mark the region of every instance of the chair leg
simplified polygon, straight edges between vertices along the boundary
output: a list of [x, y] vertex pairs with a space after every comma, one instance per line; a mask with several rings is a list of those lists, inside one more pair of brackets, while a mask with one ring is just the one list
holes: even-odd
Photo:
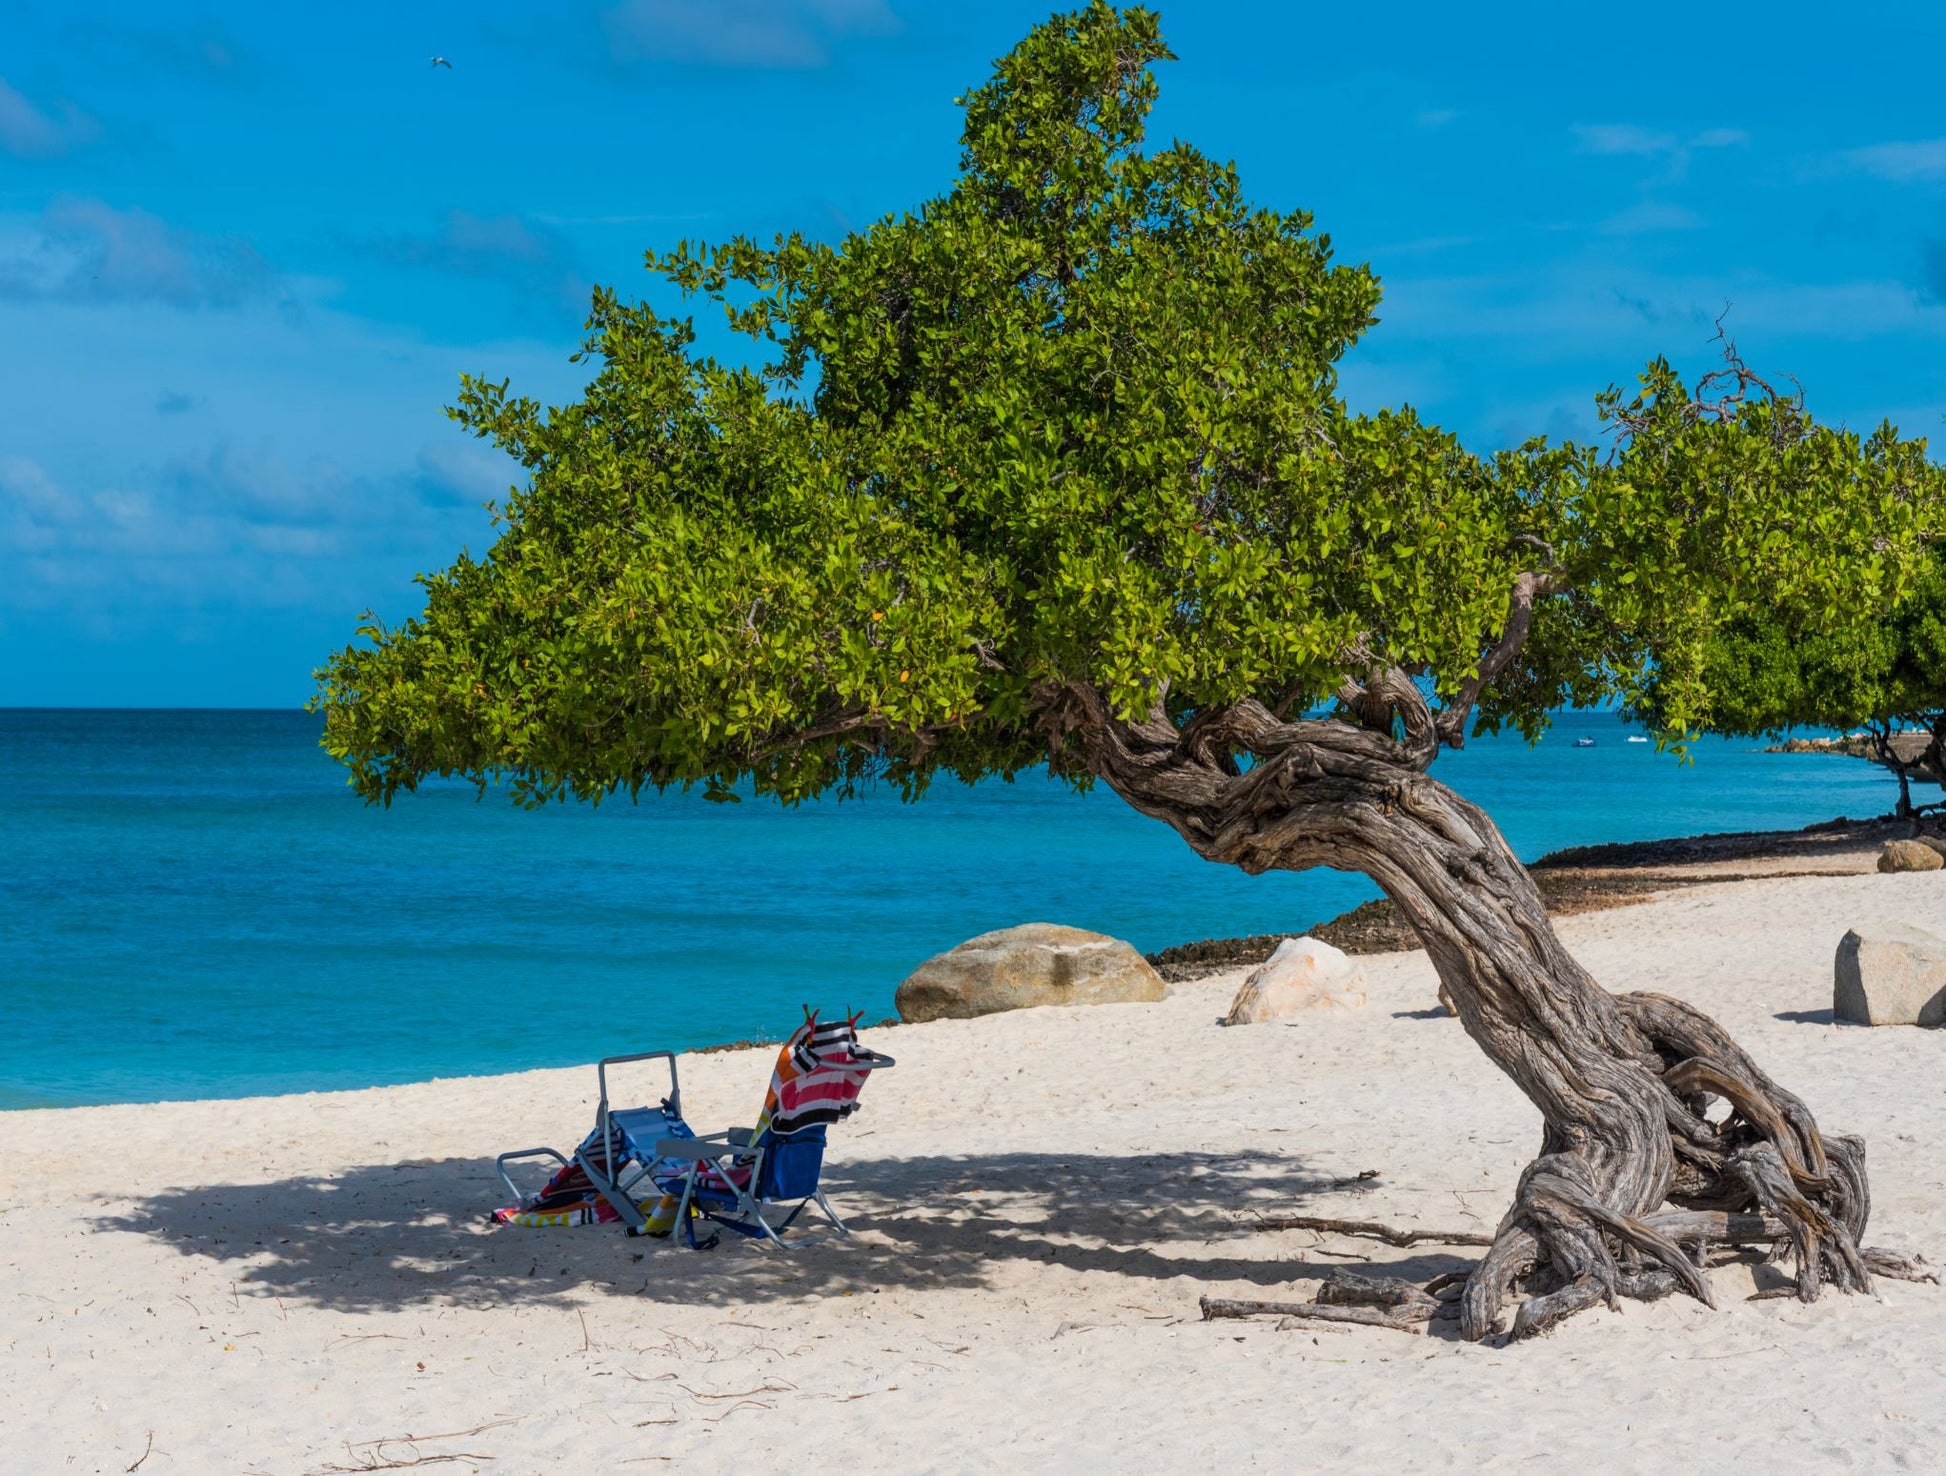
[[838, 1217], [821, 1189], [814, 1193], [813, 1198], [821, 1211], [843, 1237], [849, 1238], [851, 1234], [847, 1225]]
[[693, 1165], [684, 1180], [683, 1189], [677, 1210], [675, 1223], [671, 1231], [672, 1239], [686, 1236], [688, 1244], [693, 1251], [701, 1248], [698, 1244], [690, 1214], [692, 1195], [697, 1170]]
[[776, 1228], [770, 1225], [762, 1211], [762, 1202], [747, 1193], [743, 1196], [744, 1202], [741, 1212], [754, 1221], [770, 1244], [784, 1251], [789, 1248], [782, 1239]]
[[638, 1234], [646, 1227], [647, 1221], [636, 1204], [620, 1188], [617, 1180], [597, 1171], [587, 1156], [577, 1153], [576, 1159], [597, 1191], [617, 1213], [631, 1235]]

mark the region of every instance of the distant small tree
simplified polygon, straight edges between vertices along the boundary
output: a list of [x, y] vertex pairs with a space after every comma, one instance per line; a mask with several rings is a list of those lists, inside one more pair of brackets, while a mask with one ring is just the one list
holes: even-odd
[[1600, 404], [1617, 435], [1605, 452], [1538, 442], [1482, 460], [1408, 409], [1354, 415], [1336, 396], [1335, 363], [1374, 320], [1380, 289], [1367, 268], [1338, 266], [1307, 215], [1250, 204], [1234, 171], [1184, 144], [1140, 149], [1163, 47], [1154, 15], [1097, 4], [1038, 26], [965, 101], [962, 172], [946, 194], [829, 245], [799, 236], [650, 255], [652, 270], [720, 306], [768, 364], [736, 368], [697, 353], [690, 323], [597, 291], [585, 348], [600, 368], [581, 401], [552, 409], [469, 378], [454, 415], [524, 468], [491, 552], [424, 579], [425, 611], [395, 630], [372, 623], [320, 673], [326, 744], [364, 796], [385, 802], [431, 773], [504, 779], [525, 804], [674, 785], [795, 800], [883, 780], [913, 799], [940, 773], [973, 780], [1044, 765], [1079, 788], [1099, 781], [1210, 859], [1251, 872], [1326, 866], [1370, 875], [1413, 924], [1466, 1031], [1540, 1110], [1542, 1147], [1461, 1303], [1466, 1335], [1488, 1335], [1516, 1282], [1531, 1290], [1511, 1329], [1525, 1335], [1616, 1294], [1710, 1293], [1700, 1261], [1678, 1243], [1746, 1229], [1795, 1253], [1799, 1295], [1869, 1286], [1863, 1143], [1821, 1130], [1713, 1021], [1677, 999], [1607, 993], [1560, 943], [1534, 885], [1487, 815], [1426, 772], [1476, 721], [1538, 733], [1558, 705], [1655, 696], [1663, 732], [1676, 736], [1710, 717], [1711, 640], [1740, 613], [1773, 607], [1807, 629], [1842, 631], [1895, 598], [1941, 488], [1921, 442], [1828, 428], [1738, 371], [1689, 387], [1665, 361]]
[[1936, 782], [1946, 782], [1946, 554], [1936, 547], [1930, 550], [1906, 595], [1887, 608], [1858, 611], [1854, 621], [1838, 629], [1798, 628], [1784, 611], [1756, 608], [1723, 623], [1707, 646], [1710, 723], [1717, 731], [1740, 735], [1776, 735], [1798, 727], [1833, 727], [1865, 733], [1871, 758], [1894, 774], [1899, 784], [1898, 816], [1916, 820], [1928, 806], [1914, 806], [1910, 785], [1913, 775], [1929, 773]]

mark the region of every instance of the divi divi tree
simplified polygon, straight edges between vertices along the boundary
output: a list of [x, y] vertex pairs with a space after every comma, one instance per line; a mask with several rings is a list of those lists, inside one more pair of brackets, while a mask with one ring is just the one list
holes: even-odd
[[1822, 629], [1895, 597], [1920, 544], [1940, 478], [1920, 442], [1825, 427], [1733, 366], [1697, 387], [1655, 362], [1635, 394], [1600, 397], [1613, 434], [1595, 449], [1537, 443], [1482, 459], [1408, 409], [1354, 415], [1337, 397], [1334, 365], [1375, 320], [1380, 288], [1367, 268], [1339, 265], [1306, 214], [1251, 203], [1232, 168], [1183, 145], [1142, 147], [1163, 46], [1155, 15], [1098, 4], [1038, 26], [966, 98], [961, 169], [944, 194], [830, 245], [795, 235], [650, 255], [667, 291], [719, 306], [748, 344], [747, 365], [702, 355], [688, 320], [596, 291], [584, 351], [598, 371], [579, 402], [551, 409], [469, 377], [452, 414], [523, 468], [489, 552], [424, 579], [425, 611], [396, 629], [370, 622], [320, 673], [326, 744], [366, 797], [386, 801], [433, 773], [502, 782], [527, 804], [678, 785], [792, 801], [880, 782], [918, 799], [938, 774], [973, 780], [1042, 765], [1081, 788], [1099, 782], [1211, 861], [1256, 873], [1326, 866], [1371, 876], [1416, 928], [1466, 1031], [1541, 1112], [1543, 1141], [1461, 1303], [1466, 1334], [1487, 1336], [1518, 1289], [1517, 1336], [1616, 1295], [1710, 1294], [1695, 1239], [1762, 1235], [1794, 1255], [1799, 1294], [1867, 1287], [1880, 1254], [1860, 1248], [1869, 1208], [1862, 1142], [1826, 1131], [1708, 1017], [1671, 997], [1609, 994], [1562, 946], [1529, 877], [1488, 816], [1429, 773], [1480, 724], [1539, 732], [1551, 708], [1656, 693], [1660, 722], [1675, 735], [1710, 723], [1707, 644], [1724, 621], [1759, 602]]

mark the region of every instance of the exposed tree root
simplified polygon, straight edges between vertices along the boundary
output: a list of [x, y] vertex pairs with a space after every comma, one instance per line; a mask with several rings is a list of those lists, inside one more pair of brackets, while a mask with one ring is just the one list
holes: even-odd
[[1313, 1303], [1205, 1298], [1200, 1303], [1204, 1320], [1278, 1315], [1280, 1328], [1303, 1321], [1359, 1324], [1419, 1334], [1430, 1321], [1458, 1315], [1449, 1302], [1436, 1297], [1414, 1283], [1396, 1277], [1368, 1277], [1341, 1270], [1323, 1283]]
[[[1707, 1272], [1711, 1244], [1767, 1245], [1772, 1258], [1794, 1261], [1796, 1297], [1813, 1302], [1827, 1285], [1849, 1292], [1871, 1292], [1873, 1273], [1919, 1281], [1933, 1276], [1919, 1260], [1857, 1244], [1871, 1210], [1862, 1139], [1821, 1133], [1804, 1103], [1772, 1082], [1714, 1022], [1685, 1003], [1659, 995], [1633, 994], [1615, 1001], [1659, 1064], [1668, 1172], [1662, 1184], [1643, 1174], [1659, 1157], [1653, 1141], [1617, 1164], [1611, 1153], [1569, 1147], [1545, 1155], [1529, 1168], [1494, 1244], [1470, 1278], [1462, 1302], [1462, 1332], [1476, 1339], [1500, 1330], [1499, 1311], [1517, 1286], [1531, 1293], [1512, 1320], [1512, 1338], [1541, 1334], [1578, 1311], [1625, 1296], [1647, 1298], [1682, 1291], [1714, 1307]], [[1632, 1201], [1638, 1205], [1667, 1201], [1682, 1208], [1644, 1214], [1618, 1209]]]
[[1263, 1229], [1298, 1229], [1377, 1239], [1395, 1247], [1406, 1248], [1422, 1243], [1462, 1246], [1489, 1246], [1493, 1237], [1476, 1233], [1402, 1229], [1373, 1222], [1302, 1216], [1262, 1217], [1253, 1222], [1253, 1227]]

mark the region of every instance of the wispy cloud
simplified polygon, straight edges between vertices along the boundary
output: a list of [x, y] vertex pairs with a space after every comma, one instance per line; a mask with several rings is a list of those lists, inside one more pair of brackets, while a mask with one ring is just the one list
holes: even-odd
[[540, 297], [565, 308], [584, 308], [590, 284], [578, 268], [576, 252], [566, 235], [537, 220], [512, 214], [485, 217], [457, 208], [449, 210], [436, 228], [428, 233], [389, 236], [375, 243], [377, 254], [388, 260], [459, 277], [501, 282], [527, 297]]
[[1608, 218], [1598, 228], [1607, 235], [1634, 235], [1696, 229], [1706, 223], [1701, 216], [1686, 207], [1650, 201], [1643, 201]]
[[1579, 152], [1593, 156], [1638, 160], [1650, 166], [1636, 181], [1644, 199], [1603, 219], [1594, 229], [1605, 235], [1628, 236], [1696, 229], [1706, 222], [1689, 207], [1646, 197], [1685, 182], [1693, 155], [1698, 151], [1738, 147], [1748, 143], [1748, 135], [1737, 129], [1713, 128], [1686, 135], [1629, 124], [1576, 125], [1572, 130]]
[[1650, 156], [1673, 150], [1679, 142], [1673, 134], [1652, 131], [1633, 125], [1576, 125], [1572, 130], [1582, 151], [1593, 154]]
[[1928, 140], [1894, 141], [1848, 150], [1836, 156], [1836, 162], [1843, 168], [1885, 180], [1899, 183], [1946, 178], [1946, 137]]
[[87, 19], [77, 20], [63, 28], [63, 35], [71, 42], [94, 51], [107, 45], [129, 54], [150, 65], [194, 80], [235, 85], [253, 83], [261, 72], [257, 56], [220, 23], [209, 21], [174, 28], [152, 28]]
[[1584, 265], [1540, 276], [1516, 274], [1393, 281], [1386, 318], [1393, 330], [1425, 338], [1521, 342], [1530, 353], [1550, 353], [1591, 343], [1634, 344], [1640, 325], [1696, 325], [1703, 344], [1726, 301], [1734, 302], [1733, 326], [1754, 341], [1759, 333], [1800, 340], [1830, 339], [1856, 342], [1881, 333], [1936, 340], [1946, 338], [1946, 306], [1930, 304], [1914, 286], [1885, 278], [1801, 284], [1750, 275], [1715, 277], [1663, 276]]
[[78, 302], [160, 302], [183, 308], [229, 308], [273, 292], [276, 276], [248, 243], [185, 231], [140, 208], [119, 209], [98, 199], [63, 197], [54, 201], [28, 230], [0, 235], [0, 298]]
[[488, 451], [472, 444], [443, 443], [422, 448], [415, 462], [414, 483], [421, 498], [432, 505], [474, 507], [504, 498], [513, 483], [514, 465], [504, 454]]
[[221, 441], [83, 492], [64, 485], [33, 459], [0, 456], [0, 574], [12, 605], [60, 608], [90, 589], [119, 606], [159, 605], [177, 609], [289, 608], [316, 603], [322, 590], [333, 600], [367, 596], [334, 588], [355, 575], [357, 561], [402, 545], [457, 542], [456, 508], [473, 524], [481, 489], [504, 493], [516, 468], [470, 448], [424, 447], [414, 465], [377, 476], [356, 476], [326, 457], [292, 464], [269, 446]]
[[97, 122], [71, 103], [63, 101], [49, 108], [38, 106], [0, 77], [0, 151], [18, 158], [48, 158], [60, 156], [98, 137], [100, 130]]
[[1686, 176], [1691, 159], [1696, 152], [1745, 146], [1750, 135], [1739, 129], [1713, 128], [1687, 135], [1650, 129], [1630, 124], [1606, 124], [1602, 125], [1576, 125], [1572, 130], [1580, 151], [1589, 155], [1636, 158], [1663, 162], [1662, 183], [1679, 182]]
[[1703, 130], [1686, 141], [1686, 147], [1694, 149], [1707, 149], [1745, 146], [1750, 141], [1748, 133], [1744, 130], [1725, 128]]
[[733, 67], [770, 68], [810, 68], [826, 64], [834, 44], [847, 37], [890, 34], [900, 27], [886, 0], [627, 0], [604, 13], [603, 24], [612, 57], [623, 62], [652, 59]]

